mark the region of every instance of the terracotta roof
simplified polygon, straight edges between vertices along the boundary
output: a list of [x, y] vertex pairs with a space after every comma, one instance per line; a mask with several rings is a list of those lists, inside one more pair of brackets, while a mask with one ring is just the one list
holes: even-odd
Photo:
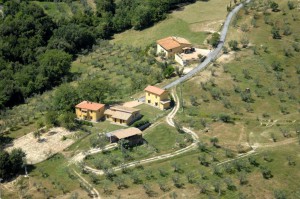
[[82, 102], [76, 105], [75, 107], [78, 108], [90, 110], [96, 111], [99, 110], [99, 109], [104, 107], [106, 105], [102, 104], [93, 102], [86, 101], [82, 101]]
[[113, 114], [110, 116], [113, 118], [119, 119], [127, 121], [132, 115], [131, 113], [122, 112], [118, 111], [113, 111]]
[[158, 44], [162, 47], [167, 50], [173, 49], [181, 46], [180, 45], [176, 40], [175, 41], [172, 37], [168, 37], [157, 41], [157, 45]]
[[114, 106], [110, 108], [111, 110], [115, 111], [119, 111], [129, 113], [133, 113], [139, 111], [140, 111], [140, 109], [132, 108], [133, 107], [118, 106]]
[[166, 92], [166, 90], [153, 86], [150, 85], [148, 86], [143, 90], [160, 96], [161, 95], [165, 92]]
[[134, 135], [141, 135], [142, 133], [139, 129], [134, 127], [130, 127], [130, 128], [118, 130], [110, 133], [112, 135], [118, 138], [119, 139], [121, 139], [133, 136]]
[[178, 43], [182, 44], [186, 44], [190, 45], [191, 43], [187, 40], [185, 38], [179, 37], [173, 37], [173, 39], [175, 39]]
[[187, 40], [183, 38], [179, 37], [166, 37], [168, 38], [164, 38], [157, 41], [157, 45], [158, 44], [162, 47], [167, 50], [170, 50], [181, 46], [181, 44], [186, 44], [191, 45], [191, 43]]

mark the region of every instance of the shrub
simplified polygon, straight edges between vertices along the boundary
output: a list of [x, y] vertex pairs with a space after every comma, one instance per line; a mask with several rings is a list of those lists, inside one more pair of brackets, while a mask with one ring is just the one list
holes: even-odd
[[235, 40], [230, 40], [232, 41], [228, 41], [230, 42], [228, 43], [230, 48], [234, 51], [237, 51], [238, 49], [238, 42]]
[[295, 7], [296, 7], [294, 2], [292, 1], [288, 1], [287, 5], [288, 3], [288, 8], [291, 10], [295, 9]]

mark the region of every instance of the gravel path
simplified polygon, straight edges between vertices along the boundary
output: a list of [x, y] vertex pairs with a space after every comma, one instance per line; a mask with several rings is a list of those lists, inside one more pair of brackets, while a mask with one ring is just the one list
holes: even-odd
[[[198, 139], [199, 139], [198, 135], [191, 130], [183, 126], [183, 130], [187, 133], [191, 135], [193, 139], [194, 140], [192, 144], [186, 147], [176, 151], [166, 154], [165, 154], [142, 160], [135, 161], [128, 163], [112, 168], [113, 171], [118, 171], [125, 167], [133, 167], [140, 164], [144, 164], [153, 162], [170, 158], [180, 155], [196, 148], [197, 148]], [[174, 123], [173, 119], [179, 109], [180, 105], [178, 96], [173, 92], [172, 95], [176, 103], [176, 105], [173, 109], [168, 115], [166, 119], [167, 123], [171, 126], [174, 127]], [[98, 170], [85, 165], [85, 169], [98, 175], [102, 175], [105, 173], [101, 170]]]

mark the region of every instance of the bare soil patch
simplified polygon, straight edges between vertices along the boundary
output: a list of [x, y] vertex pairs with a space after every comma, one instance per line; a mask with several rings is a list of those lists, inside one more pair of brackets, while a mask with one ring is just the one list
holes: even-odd
[[[55, 154], [63, 150], [75, 142], [74, 141], [73, 139], [69, 139], [71, 137], [73, 133], [63, 128], [53, 128], [48, 131], [48, 132], [41, 135], [39, 143], [36, 138], [34, 138], [33, 132], [30, 133], [15, 140], [14, 139], [13, 145], [5, 149], [10, 152], [13, 148], [20, 148], [26, 153], [26, 157], [28, 164], [35, 164], [41, 162], [45, 160], [54, 154]], [[64, 140], [62, 140], [63, 136], [67, 137], [68, 139]]]
[[191, 23], [190, 27], [191, 31], [196, 32], [208, 32], [213, 33], [219, 30], [222, 25], [224, 21], [225, 20], [218, 20], [216, 21], [208, 21], [202, 22], [204, 21], [199, 22]]

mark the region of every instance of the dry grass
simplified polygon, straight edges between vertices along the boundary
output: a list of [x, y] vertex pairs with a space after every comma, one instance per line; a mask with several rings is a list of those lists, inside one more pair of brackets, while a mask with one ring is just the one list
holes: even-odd
[[[74, 140], [71, 139], [72, 134], [73, 133], [63, 128], [52, 128], [51, 130], [46, 133], [42, 134], [40, 138], [41, 141], [38, 142], [36, 138], [35, 139], [33, 133], [29, 133], [15, 140], [14, 139], [13, 145], [7, 148], [6, 150], [10, 151], [14, 148], [21, 148], [26, 154], [26, 159], [29, 164], [35, 164], [41, 162], [45, 160], [54, 154], [55, 154], [62, 151], [66, 148], [74, 143]], [[71, 138], [70, 139], [62, 140], [63, 136]]]
[[173, 35], [176, 36], [180, 36], [189, 39], [193, 44], [197, 45], [201, 45], [207, 36], [205, 32], [218, 31], [227, 14], [226, 7], [230, 0], [211, 0], [207, 2], [196, 1], [196, 3], [185, 6], [178, 10], [173, 11], [168, 17], [167, 19], [156, 24], [152, 27], [146, 29], [142, 31], [129, 30], [119, 34], [115, 34], [112, 42], [114, 43], [130, 45], [141, 47], [144, 47], [152, 43], [161, 38]]

